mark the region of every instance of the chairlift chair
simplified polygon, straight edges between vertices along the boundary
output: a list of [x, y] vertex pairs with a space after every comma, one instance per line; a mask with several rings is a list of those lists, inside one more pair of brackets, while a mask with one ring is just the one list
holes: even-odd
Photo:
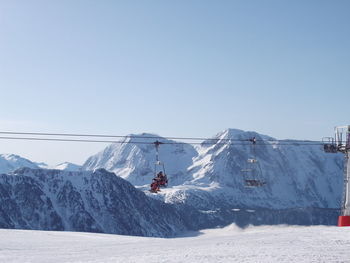
[[165, 171], [165, 167], [164, 163], [159, 160], [159, 146], [164, 143], [157, 141], [154, 142], [154, 144], [156, 148], [156, 160], [154, 168], [154, 179], [157, 179], [160, 172], [163, 174], [164, 178], [164, 179], [159, 181], [159, 185], [163, 187], [166, 187], [168, 184], [168, 179]]
[[266, 183], [262, 178], [262, 171], [259, 163], [257, 159], [256, 158], [256, 153], [255, 149], [256, 143], [256, 138], [254, 137], [248, 140], [248, 141], [252, 142], [251, 147], [252, 158], [248, 158], [247, 160], [246, 167], [243, 169], [241, 171], [244, 181], [245, 185], [245, 187], [252, 188], [264, 186]]
[[338, 148], [334, 140], [334, 138], [330, 137], [324, 137], [322, 140], [323, 146], [323, 150], [327, 153], [336, 153], [338, 152]]

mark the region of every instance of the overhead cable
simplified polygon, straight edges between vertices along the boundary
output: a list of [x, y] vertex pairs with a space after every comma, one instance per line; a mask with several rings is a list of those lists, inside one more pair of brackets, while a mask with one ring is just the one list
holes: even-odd
[[[0, 139], [7, 140], [17, 140], [40, 141], [45, 141], [68, 142], [75, 142], [98, 143], [107, 143], [128, 144], [154, 144], [154, 142], [146, 141], [129, 141], [107, 140], [80, 139], [55, 138], [28, 137], [18, 137], [0, 136]], [[247, 141], [228, 142], [230, 141], [222, 142], [210, 142], [206, 141], [202, 142], [187, 142], [165, 141], [161, 144], [176, 145], [182, 144], [203, 145], [251, 145], [251, 142]], [[290, 142], [276, 141], [276, 143], [266, 142], [262, 141], [258, 141], [255, 145], [274, 145], [278, 146], [283, 145], [292, 145], [296, 146], [303, 145], [321, 145], [323, 144], [312, 142], [298, 142], [292, 141]]]
[[[211, 138], [189, 137], [166, 137], [156, 136], [136, 135], [117, 135], [95, 134], [87, 134], [65, 133], [54, 133], [32, 132], [24, 132], [4, 131], [0, 131], [0, 134], [13, 135], [17, 135], [48, 136], [71, 137], [79, 137], [102, 138], [122, 138], [126, 139], [131, 138], [140, 139], [177, 140], [184, 140], [199, 141], [197, 140], [203, 141], [198, 144], [215, 144], [219, 142], [249, 142], [249, 139], [240, 139], [218, 138]], [[256, 142], [275, 142], [292, 143], [290, 144], [297, 143], [305, 143], [309, 145], [311, 143], [320, 144], [324, 143], [320, 141], [302, 140], [279, 140], [271, 139], [265, 140], [257, 139]], [[118, 142], [113, 140], [85, 140], [85, 141], [100, 142]], [[13, 137], [3, 137], [3, 139], [11, 138]], [[84, 140], [79, 139], [79, 141], [84, 141]], [[71, 141], [76, 141], [74, 140], [68, 140]]]

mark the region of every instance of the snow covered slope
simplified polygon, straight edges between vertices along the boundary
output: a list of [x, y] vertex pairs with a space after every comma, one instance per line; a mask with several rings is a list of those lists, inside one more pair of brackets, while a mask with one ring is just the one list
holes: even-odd
[[21, 168], [12, 173], [0, 175], [0, 228], [13, 228], [97, 232], [149, 236], [171, 236], [186, 229], [185, 223], [176, 209], [172, 206], [148, 197], [142, 192], [136, 189], [128, 182], [102, 169], [91, 172], [69, 172], [54, 170]]
[[[160, 159], [165, 163], [170, 182], [170, 187], [164, 190], [156, 197], [168, 203], [185, 203], [200, 209], [208, 210], [217, 208], [221, 206], [278, 209], [308, 207], [333, 208], [339, 208], [341, 200], [342, 188], [342, 154], [325, 154], [319, 145], [315, 145], [311, 142], [278, 141], [271, 137], [253, 132], [247, 132], [235, 129], [228, 129], [219, 133], [210, 140], [195, 148], [190, 145], [178, 144], [168, 144], [160, 146]], [[87, 169], [105, 168], [126, 179], [135, 185], [140, 187], [151, 182], [153, 166], [155, 159], [155, 145], [131, 144], [113, 144], [96, 155], [89, 158], [82, 168]], [[251, 158], [256, 158], [261, 169], [260, 179], [268, 183], [263, 187], [253, 189], [245, 187], [242, 172], [247, 166], [247, 160]], [[153, 142], [146, 133], [145, 139], [128, 139], [127, 141], [136, 142], [140, 141]], [[254, 151], [249, 140], [253, 136], [258, 140]], [[150, 186], [146, 185], [142, 188], [145, 190]], [[159, 139], [163, 142], [168, 142], [167, 140]]]
[[350, 256], [350, 228], [328, 227], [324, 226], [298, 227], [274, 226], [250, 227], [243, 230], [231, 225], [222, 229], [214, 229], [206, 230], [196, 233], [190, 233], [186, 236], [169, 239], [138, 237], [99, 234], [85, 233], [34, 231], [14, 230], [0, 230], [0, 262], [11, 262], [15, 263], [26, 262], [40, 263], [61, 262], [101, 262], [105, 263], [112, 262], [121, 262], [125, 263], [132, 262], [144, 263], [155, 262], [181, 262], [185, 263], [200, 262], [214, 263], [239, 262], [245, 263], [250, 262], [298, 262], [349, 262]]
[[34, 163], [29, 160], [24, 158], [17, 155], [11, 154], [0, 154], [0, 173], [7, 173], [15, 170], [19, 168], [25, 167], [32, 168], [39, 168], [37, 164]]
[[[338, 208], [340, 204], [342, 191], [342, 155], [324, 153], [320, 146], [309, 142], [277, 141], [273, 138], [253, 132], [246, 132], [239, 130], [229, 129], [215, 136], [218, 143], [214, 145], [208, 145], [204, 143], [198, 148], [199, 156], [194, 160], [193, 165], [189, 168], [189, 172], [193, 177], [191, 184], [207, 187], [213, 194], [239, 207], [263, 207], [280, 209], [284, 208], [307, 207]], [[266, 186], [254, 188], [245, 187], [242, 170], [246, 169], [248, 164], [247, 159], [255, 158], [262, 171], [256, 177], [261, 180], [266, 182]], [[254, 147], [248, 140], [253, 137], [257, 138], [257, 143]], [[226, 144], [227, 140], [230, 144]]]

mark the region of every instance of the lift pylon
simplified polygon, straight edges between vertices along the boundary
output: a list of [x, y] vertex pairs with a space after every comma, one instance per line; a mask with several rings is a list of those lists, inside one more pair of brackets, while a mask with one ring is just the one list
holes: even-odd
[[344, 154], [344, 171], [343, 169], [344, 182], [343, 197], [341, 210], [341, 214], [338, 220], [338, 226], [350, 226], [350, 187], [349, 183], [350, 179], [350, 125], [346, 126], [341, 126], [335, 127], [335, 139], [329, 138], [324, 145], [324, 151], [328, 153], [336, 153], [340, 152]]

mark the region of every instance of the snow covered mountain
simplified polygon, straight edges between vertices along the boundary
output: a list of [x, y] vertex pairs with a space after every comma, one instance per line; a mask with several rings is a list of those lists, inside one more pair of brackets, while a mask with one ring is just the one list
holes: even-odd
[[54, 169], [66, 171], [80, 171], [82, 167], [79, 165], [72, 163], [68, 162], [65, 162], [61, 163], [51, 168]]
[[25, 167], [32, 168], [38, 168], [40, 167], [36, 164], [25, 158], [21, 157], [17, 155], [11, 154], [0, 154], [0, 173], [7, 173], [15, 170], [19, 168]]
[[120, 143], [111, 145], [101, 152], [89, 158], [83, 165], [83, 170], [92, 170], [102, 168], [115, 173], [119, 176], [138, 186], [148, 184], [151, 182], [155, 172], [156, 152], [156, 148], [153, 143], [157, 140], [161, 140], [164, 144], [159, 147], [159, 152], [160, 160], [166, 164], [166, 173], [172, 177], [171, 185], [176, 185], [181, 184], [187, 179], [192, 179], [188, 176], [187, 169], [192, 163], [192, 159], [197, 156], [197, 152], [193, 146], [188, 144], [173, 144], [175, 141], [165, 139], [152, 134], [145, 133], [140, 135], [130, 135], [130, 137]]
[[[342, 186], [342, 155], [335, 154], [331, 155], [324, 152], [319, 145], [315, 145], [311, 142], [294, 142], [290, 140], [282, 141], [277, 141], [273, 138], [253, 132], [229, 129], [216, 135], [217, 143], [213, 145], [204, 144], [198, 149], [199, 155], [194, 161], [189, 170], [193, 177], [192, 184], [214, 188], [213, 193], [219, 195], [232, 204], [241, 207], [260, 207], [281, 209], [286, 208], [305, 207], [338, 208], [341, 202]], [[250, 167], [247, 159], [257, 159], [255, 167], [257, 171], [255, 178], [267, 182], [264, 187], [249, 188], [245, 187], [243, 170]], [[255, 146], [248, 140], [255, 137], [257, 141]]]
[[81, 170], [81, 166], [68, 162], [64, 162], [54, 166], [49, 166], [48, 164], [41, 162], [42, 163], [33, 162], [27, 159], [17, 155], [11, 154], [0, 154], [0, 173], [8, 173], [24, 167], [35, 169], [39, 168], [46, 169], [53, 169], [69, 171], [77, 171]]
[[[261, 134], [234, 129], [227, 129], [195, 148], [190, 145], [182, 144], [166, 144], [160, 146], [160, 158], [165, 164], [170, 183], [170, 187], [161, 191], [158, 195], [147, 194], [168, 203], [189, 205], [202, 211], [216, 211], [222, 208], [239, 210], [243, 208], [265, 209], [265, 216], [272, 214], [271, 210], [279, 211], [286, 209], [293, 210], [303, 208], [308, 215], [313, 208], [336, 209], [340, 207], [342, 191], [342, 154], [325, 154], [319, 145], [315, 145], [311, 142], [304, 142], [288, 140], [283, 141]], [[120, 143], [111, 145], [97, 155], [90, 157], [84, 165], [83, 169], [95, 169], [101, 167], [114, 172], [140, 188], [146, 190], [152, 178], [152, 166], [155, 161], [155, 149], [154, 145]], [[246, 188], [243, 173], [249, 164], [247, 159], [256, 159], [259, 170], [259, 180], [267, 182], [265, 186], [254, 188]], [[148, 141], [153, 143], [154, 139], [129, 138], [126, 142]], [[257, 141], [255, 146], [249, 141], [253, 136]]]
[[136, 189], [128, 182], [102, 169], [91, 172], [69, 172], [54, 170], [21, 168], [12, 173], [0, 175], [0, 228], [9, 228], [74, 231], [100, 232], [109, 233], [148, 236], [171, 236], [186, 229], [186, 224], [181, 216], [173, 206], [148, 197], [141, 191]]
[[67, 162], [65, 162], [55, 165], [52, 166], [42, 162], [40, 163], [35, 163], [39, 168], [46, 169], [55, 169], [65, 171], [80, 171], [82, 167], [82, 166], [73, 163]]
[[[341, 200], [342, 190], [342, 174], [343, 158], [341, 154], [325, 154], [320, 146], [306, 141], [276, 140], [271, 137], [252, 132], [232, 129], [228, 129], [195, 147], [189, 144], [179, 143], [150, 134], [131, 136], [124, 141], [110, 145], [103, 151], [89, 158], [81, 169], [88, 170], [74, 172], [44, 169], [33, 170], [26, 168], [7, 174], [0, 175], [0, 227], [11, 228], [69, 230], [155, 236], [170, 236], [185, 229], [199, 229], [226, 225], [234, 222], [241, 226], [267, 224], [335, 224]], [[165, 169], [169, 179], [169, 188], [164, 188], [157, 194], [150, 193], [148, 189], [155, 172], [156, 150], [154, 143], [157, 139], [162, 142], [159, 149], [159, 158], [165, 165]], [[256, 159], [259, 170], [259, 179], [267, 183], [262, 187], [246, 188], [242, 170], [247, 170], [249, 159]], [[28, 166], [34, 163], [28, 161], [18, 162], [18, 167]], [[6, 155], [6, 161], [20, 159]], [[66, 169], [71, 165], [66, 163], [57, 168]], [[256, 146], [249, 140], [256, 137]], [[17, 166], [13, 165], [6, 172], [13, 170]], [[101, 167], [114, 173], [99, 170]]]

